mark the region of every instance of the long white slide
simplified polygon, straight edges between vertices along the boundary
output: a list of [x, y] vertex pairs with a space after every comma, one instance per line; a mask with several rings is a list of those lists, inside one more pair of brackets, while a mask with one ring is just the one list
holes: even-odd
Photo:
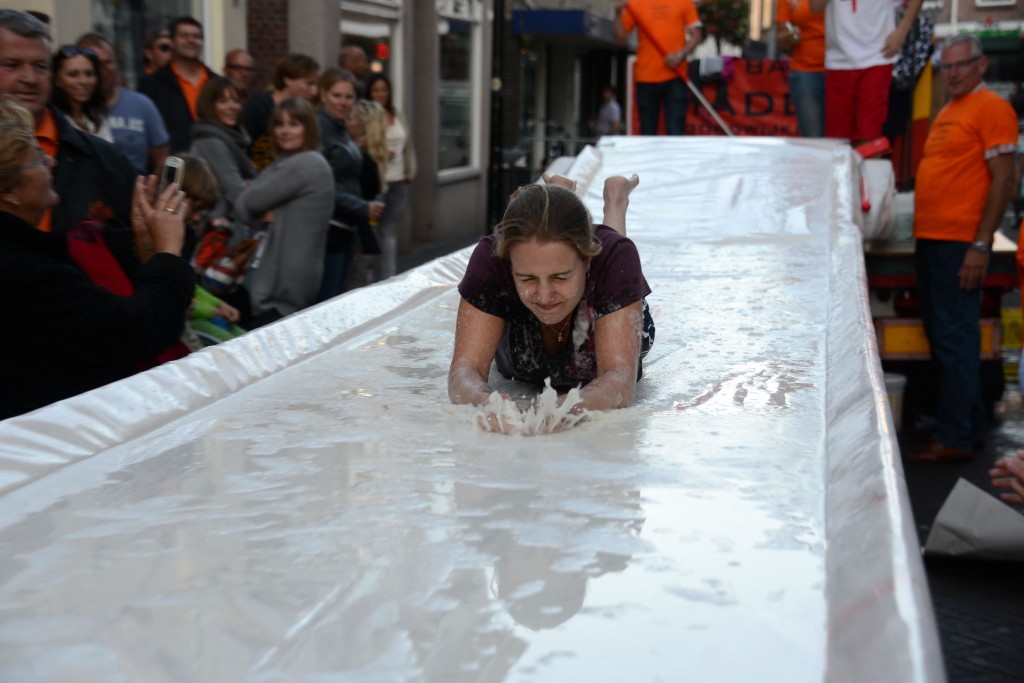
[[461, 276], [471, 251], [467, 249], [180, 361], [0, 424], [0, 681], [290, 682], [295, 681], [806, 681], [898, 683], [944, 680], [939, 644], [867, 307], [853, 153], [839, 142], [748, 138], [618, 138], [584, 151], [568, 172], [598, 221], [603, 177], [639, 173], [627, 223], [654, 293], [648, 298], [658, 331], [633, 408], [599, 413], [568, 432], [531, 437], [497, 435], [476, 429], [471, 408], [450, 405], [445, 388]]

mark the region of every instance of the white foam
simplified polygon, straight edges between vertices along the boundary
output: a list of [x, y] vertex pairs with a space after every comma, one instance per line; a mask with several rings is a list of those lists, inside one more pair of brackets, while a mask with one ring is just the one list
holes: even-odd
[[[505, 397], [497, 391], [491, 393], [487, 403], [480, 407], [473, 418], [475, 423], [481, 430], [529, 436], [565, 431], [587, 419], [588, 413], [582, 406], [582, 399], [578, 388], [571, 389], [559, 406], [557, 392], [551, 387], [550, 378], [547, 378], [542, 392], [522, 407], [515, 399]], [[496, 422], [491, 423], [492, 416]]]

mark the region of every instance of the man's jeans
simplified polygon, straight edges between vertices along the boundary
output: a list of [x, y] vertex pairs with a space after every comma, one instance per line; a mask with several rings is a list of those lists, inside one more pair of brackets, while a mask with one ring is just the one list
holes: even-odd
[[822, 138], [824, 131], [824, 101], [825, 97], [824, 72], [807, 72], [791, 70], [788, 79], [790, 95], [797, 117], [799, 134], [803, 137], [814, 138]]
[[685, 131], [685, 122], [688, 96], [687, 87], [684, 81], [680, 79], [656, 83], [636, 83], [636, 96], [642, 135], [657, 135], [659, 115], [663, 101], [665, 110], [665, 130], [667, 135], [683, 135]]
[[967, 292], [959, 287], [958, 273], [970, 244], [963, 242], [917, 239], [915, 254], [915, 273], [922, 317], [930, 344], [933, 362], [938, 373], [939, 381], [933, 438], [946, 446], [963, 450], [971, 450], [972, 440], [983, 434], [986, 420], [980, 385], [980, 337], [979, 324], [981, 287]]

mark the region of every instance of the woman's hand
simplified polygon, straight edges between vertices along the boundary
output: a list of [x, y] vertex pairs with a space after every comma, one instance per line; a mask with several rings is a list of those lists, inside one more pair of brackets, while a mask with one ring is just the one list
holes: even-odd
[[383, 216], [385, 205], [381, 202], [373, 201], [368, 203], [368, 217], [370, 221], [379, 222]]
[[222, 301], [212, 308], [212, 313], [211, 317], [220, 317], [232, 323], [237, 323], [240, 318], [240, 314], [238, 309]]
[[882, 52], [884, 57], [891, 58], [897, 55], [900, 51], [906, 39], [907, 32], [902, 25], [895, 30], [887, 35], [884, 43]]
[[[140, 259], [144, 262], [155, 252], [164, 252], [180, 256], [184, 240], [184, 225], [188, 211], [188, 205], [184, 193], [179, 191], [177, 183], [170, 183], [156, 199], [155, 203], [150, 203], [149, 196], [156, 183], [155, 175], [136, 183], [132, 209], [132, 226]], [[144, 229], [145, 235], [141, 234]]]
[[153, 254], [153, 246], [143, 210], [143, 203], [140, 198], [145, 199], [152, 195], [155, 189], [157, 180], [155, 176], [146, 177], [139, 175], [136, 180], [130, 214], [130, 221], [136, 255], [140, 263], [146, 263]]

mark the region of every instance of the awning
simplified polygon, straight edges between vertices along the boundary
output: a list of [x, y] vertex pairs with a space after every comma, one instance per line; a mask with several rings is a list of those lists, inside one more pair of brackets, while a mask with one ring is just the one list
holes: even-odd
[[596, 16], [585, 10], [516, 10], [513, 14], [513, 34], [519, 36], [531, 35], [545, 37], [577, 37], [610, 45], [616, 45], [612, 21], [606, 18]]

